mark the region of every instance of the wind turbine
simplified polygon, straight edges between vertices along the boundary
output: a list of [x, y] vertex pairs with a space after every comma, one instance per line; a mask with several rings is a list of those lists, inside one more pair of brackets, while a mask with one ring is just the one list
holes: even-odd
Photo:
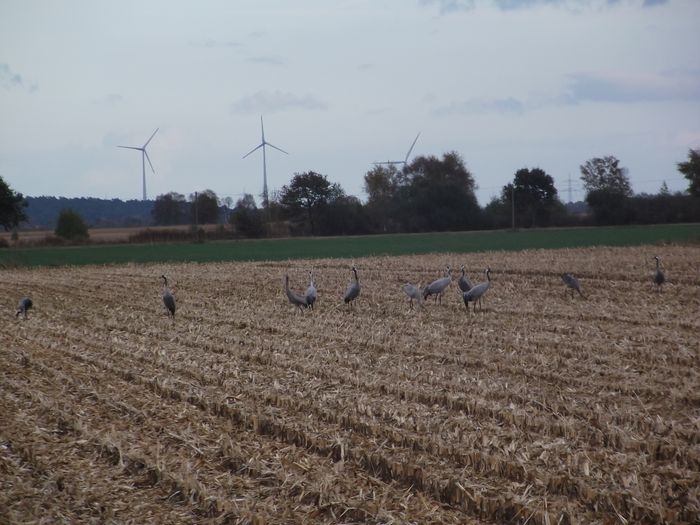
[[242, 158], [244, 159], [258, 149], [262, 147], [263, 157], [263, 205], [266, 209], [268, 206], [268, 189], [267, 185], [266, 164], [266, 146], [269, 146], [283, 153], [287, 154], [289, 153], [277, 147], [270, 143], [265, 140], [263, 118], [261, 114], [261, 123], [262, 139], [260, 144], [254, 148], [244, 156]]
[[401, 164], [406, 165], [409, 157], [421, 133], [419, 132], [416, 136], [404, 159], [405, 160], [397, 161], [374, 162], [375, 165], [397, 165]]
[[146, 158], [154, 174], [155, 172], [151, 162], [146, 150], [146, 146], [148, 145], [159, 129], [158, 127], [142, 147], [120, 146], [116, 146], [121, 148], [138, 150], [142, 152], [142, 172], [143, 194], [143, 201], [147, 200], [146, 186], [145, 163]]

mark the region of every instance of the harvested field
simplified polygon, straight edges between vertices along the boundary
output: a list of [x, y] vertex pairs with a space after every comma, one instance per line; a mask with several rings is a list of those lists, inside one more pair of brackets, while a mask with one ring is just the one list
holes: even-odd
[[[669, 246], [433, 255], [355, 259], [363, 289], [353, 310], [341, 304], [351, 262], [336, 259], [274, 263], [168, 264], [2, 270], [0, 298], [0, 523], [530, 523], [697, 523], [700, 516], [700, 247]], [[424, 309], [412, 311], [400, 289], [403, 282], [426, 283], [442, 275], [445, 264], [466, 266], [470, 277], [480, 282], [488, 265], [494, 278], [481, 312], [465, 312], [453, 282], [440, 306], [429, 301]], [[304, 290], [312, 263], [320, 295], [314, 311], [298, 312], [281, 291], [285, 272], [295, 288]], [[174, 323], [168, 319], [160, 299], [160, 274], [167, 274], [179, 306]], [[653, 255], [660, 255], [669, 281], [661, 294], [652, 287]], [[572, 271], [579, 279], [586, 298], [567, 296], [559, 274]], [[36, 304], [26, 320], [14, 318], [16, 300], [29, 294]]]

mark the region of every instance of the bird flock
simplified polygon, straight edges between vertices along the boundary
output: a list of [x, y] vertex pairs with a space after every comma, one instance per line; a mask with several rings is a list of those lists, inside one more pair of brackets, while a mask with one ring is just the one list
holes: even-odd
[[[431, 296], [435, 296], [434, 303], [441, 304], [443, 296], [453, 280], [451, 266], [446, 266], [445, 276], [435, 280], [422, 289], [421, 284], [416, 285], [409, 283], [404, 284], [401, 289], [408, 298], [410, 310], [414, 308], [414, 300], [419, 307], [423, 307], [426, 300]], [[468, 313], [469, 303], [473, 303], [473, 311], [476, 312], [477, 304], [482, 311], [482, 299], [491, 287], [491, 271], [489, 267], [484, 270], [486, 281], [473, 284], [466, 275], [465, 266], [461, 265], [461, 274], [457, 281], [459, 293]], [[315, 284], [313, 270], [309, 270], [309, 285], [303, 293], [292, 290], [289, 286], [289, 274], [285, 275], [284, 284], [284, 291], [290, 303], [302, 312], [306, 309], [313, 310], [318, 297], [318, 291]], [[343, 296], [343, 301], [351, 310], [355, 301], [360, 295], [361, 287], [357, 269], [353, 264], [351, 268], [352, 278]], [[174, 320], [176, 311], [176, 300], [168, 285], [168, 278], [164, 275], [160, 275], [163, 281], [162, 296], [162, 301], [168, 316]], [[581, 298], [585, 299], [578, 279], [571, 273], [561, 273], [561, 279], [564, 285], [565, 294], [570, 291], [573, 300], [574, 292], [578, 292]], [[656, 265], [652, 280], [657, 292], [661, 292], [666, 279], [665, 275], [661, 268], [661, 258], [654, 255]], [[18, 302], [15, 317], [27, 319], [27, 312], [34, 307], [32, 299], [28, 297], [23, 297]]]

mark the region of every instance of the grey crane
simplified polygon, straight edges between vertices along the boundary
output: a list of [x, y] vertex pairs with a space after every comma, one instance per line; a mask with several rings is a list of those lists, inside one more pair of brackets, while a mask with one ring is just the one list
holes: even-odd
[[446, 277], [441, 278], [434, 281], [424, 288], [423, 293], [423, 298], [426, 299], [431, 295], [436, 295], [435, 301], [437, 302], [439, 299], [439, 304], [441, 304], [441, 298], [445, 291], [452, 281], [451, 268], [447, 265], [447, 273]]
[[467, 291], [462, 293], [462, 297], [467, 311], [469, 311], [468, 305], [470, 301], [474, 303], [473, 311], [476, 311], [476, 306], [478, 301], [480, 311], [482, 308], [482, 304], [481, 300], [490, 287], [491, 280], [490, 275], [491, 271], [488, 267], [485, 271], [486, 281], [475, 285]]
[[473, 286], [471, 282], [465, 275], [465, 267], [463, 264], [461, 267], [461, 275], [458, 281], [458, 286], [462, 292], [466, 292], [470, 290]]
[[33, 303], [31, 299], [27, 297], [24, 297], [19, 300], [16, 313], [16, 317], [19, 317], [21, 313], [23, 318], [27, 319], [27, 310], [33, 307]]
[[422, 307], [423, 305], [423, 291], [420, 286], [420, 284], [417, 286], [407, 283], [402, 286], [402, 291], [408, 296], [410, 303], [410, 309], [413, 309], [413, 301], [416, 300], [417, 304]]
[[658, 292], [662, 291], [662, 286], [666, 280], [664, 274], [660, 268], [660, 259], [657, 255], [654, 258], [656, 262], [656, 269], [653, 280]]
[[166, 275], [160, 275], [163, 280], [163, 288], [162, 297], [163, 303], [166, 308], [168, 312], [168, 315], [174, 319], [176, 308], [175, 298], [171, 292], [168, 287], [168, 281]]
[[[564, 273], [560, 276], [563, 282], [571, 291], [571, 296], [573, 300], [574, 294], [574, 290], [578, 292], [582, 298], [584, 297], [581, 291], [579, 282], [573, 274], [569, 273]], [[566, 288], [565, 291], [566, 294]]]
[[344, 302], [351, 306], [353, 301], [359, 296], [361, 287], [360, 286], [358, 275], [356, 268], [353, 265], [352, 270], [354, 275], [354, 279], [348, 286], [344, 295]]
[[304, 295], [307, 307], [313, 310], [315, 302], [317, 298], [317, 290], [314, 283], [313, 276], [313, 271], [309, 271], [309, 275], [310, 283], [306, 290]]
[[285, 274], [285, 291], [288, 298], [291, 304], [298, 307], [301, 312], [302, 310], [308, 306], [306, 298], [302, 295], [294, 291], [289, 288], [289, 276]]

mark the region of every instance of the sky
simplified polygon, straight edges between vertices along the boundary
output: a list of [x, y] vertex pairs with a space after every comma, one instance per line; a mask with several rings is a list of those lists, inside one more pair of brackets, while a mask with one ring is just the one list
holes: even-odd
[[553, 177], [562, 201], [584, 199], [579, 168], [589, 158], [615, 155], [627, 169], [634, 192], [657, 193], [664, 181], [673, 192], [689, 186], [676, 167], [700, 141], [700, 0], [302, 0], [104, 1], [0, 0], [0, 175], [15, 190], [25, 195], [141, 199], [141, 153], [116, 146], [140, 146], [159, 128], [147, 150], [156, 172], [147, 171], [148, 198], [172, 191], [188, 195], [208, 188], [235, 201], [245, 192], [259, 197], [262, 191], [262, 151], [241, 158], [261, 142], [260, 117], [264, 116], [266, 140], [290, 154], [267, 149], [267, 170], [269, 191], [278, 190], [297, 173], [316, 171], [363, 200], [363, 177], [376, 161], [402, 160], [416, 135], [421, 133], [411, 156], [458, 152], [476, 181], [478, 201], [484, 206], [522, 168], [540, 167]]

